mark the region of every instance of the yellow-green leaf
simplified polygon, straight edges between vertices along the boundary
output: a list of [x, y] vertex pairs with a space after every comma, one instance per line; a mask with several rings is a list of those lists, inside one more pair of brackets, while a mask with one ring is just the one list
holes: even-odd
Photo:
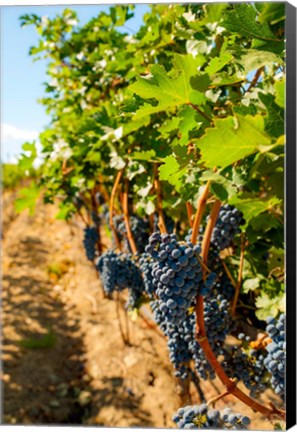
[[237, 115], [237, 117], [228, 117], [224, 119], [219, 119], [215, 120], [215, 127], [207, 129], [206, 134], [200, 139], [196, 141], [196, 145], [201, 149], [202, 160], [208, 168], [216, 167], [225, 168], [233, 163], [246, 157], [255, 152], [260, 147], [271, 145], [271, 140], [264, 130], [264, 120], [262, 116], [258, 115], [254, 117]]

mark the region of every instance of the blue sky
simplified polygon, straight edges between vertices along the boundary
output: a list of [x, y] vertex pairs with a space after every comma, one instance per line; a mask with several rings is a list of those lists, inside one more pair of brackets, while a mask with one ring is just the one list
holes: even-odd
[[[38, 104], [37, 100], [43, 96], [44, 92], [42, 83], [47, 80], [45, 72], [46, 66], [44, 61], [33, 62], [33, 58], [28, 55], [30, 47], [37, 44], [38, 35], [33, 26], [20, 27], [19, 18], [22, 14], [34, 13], [38, 15], [52, 17], [64, 10], [67, 6], [17, 6], [1, 8], [1, 145], [2, 161], [14, 161], [21, 150], [22, 143], [35, 139], [48, 123], [50, 119], [46, 114], [42, 105]], [[110, 6], [88, 6], [83, 5], [70, 7], [77, 12], [81, 26], [87, 22], [101, 11], [107, 11]], [[139, 4], [135, 10], [135, 16], [127, 24], [131, 29], [136, 30], [140, 27], [143, 14], [149, 10], [149, 5]], [[124, 31], [129, 33], [129, 29]]]

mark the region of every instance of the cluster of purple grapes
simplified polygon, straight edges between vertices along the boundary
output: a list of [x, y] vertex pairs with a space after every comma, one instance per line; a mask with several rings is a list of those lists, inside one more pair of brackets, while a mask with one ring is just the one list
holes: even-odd
[[122, 291], [126, 288], [128, 288], [130, 301], [135, 303], [139, 298], [144, 290], [142, 276], [139, 268], [134, 261], [132, 256], [122, 253], [117, 253], [113, 250], [109, 250], [100, 256], [96, 264], [97, 269], [100, 274], [104, 290], [109, 295], [116, 291]]
[[193, 429], [247, 429], [250, 423], [250, 419], [249, 417], [235, 412], [228, 408], [222, 411], [211, 409], [205, 404], [200, 404], [202, 405], [186, 406], [178, 409], [178, 410], [172, 419], [177, 424], [178, 428]]
[[217, 221], [213, 231], [211, 241], [218, 249], [218, 250], [222, 250], [230, 246], [236, 234], [240, 233], [240, 226], [245, 224], [245, 220], [243, 218], [243, 214], [237, 209], [233, 206], [229, 205], [225, 205], [221, 207]]
[[95, 259], [96, 255], [96, 246], [99, 238], [98, 235], [97, 228], [94, 226], [87, 226], [84, 230], [84, 234], [83, 243], [86, 255], [88, 260], [92, 261]]
[[150, 236], [148, 245], [145, 250], [157, 261], [152, 270], [153, 282], [156, 288], [156, 294], [160, 300], [160, 308], [164, 315], [166, 320], [174, 324], [179, 324], [183, 322], [186, 317], [188, 310], [197, 294], [197, 286], [202, 278], [202, 271], [200, 263], [196, 255], [196, 248], [184, 243], [177, 241], [175, 234], [162, 234], [155, 232]]
[[267, 352], [267, 356], [264, 360], [264, 364], [267, 369], [272, 375], [271, 382], [272, 387], [277, 395], [284, 399], [285, 395], [285, 371], [286, 353], [285, 330], [285, 315], [281, 314], [278, 319], [272, 318], [268, 318], [267, 322], [268, 324], [266, 328], [268, 335], [273, 341], [269, 344], [268, 344], [266, 348]]
[[250, 396], [254, 398], [258, 396], [266, 390], [269, 386], [269, 377], [266, 370], [263, 366], [263, 364], [266, 354], [263, 350], [259, 350], [249, 349], [247, 346], [244, 350], [242, 346], [234, 347], [224, 353], [224, 359], [222, 363], [223, 366], [229, 376], [238, 380], [241, 380], [249, 391]]

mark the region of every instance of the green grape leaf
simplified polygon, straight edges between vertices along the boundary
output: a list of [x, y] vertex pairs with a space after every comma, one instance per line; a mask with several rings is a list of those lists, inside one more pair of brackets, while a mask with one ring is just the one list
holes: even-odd
[[280, 293], [272, 297], [269, 296], [266, 292], [262, 292], [260, 296], [257, 297], [256, 302], [256, 306], [258, 309], [256, 313], [257, 318], [261, 320], [266, 320], [269, 316], [276, 317], [279, 312], [283, 312], [285, 309], [285, 297], [284, 293]]
[[281, 21], [285, 20], [285, 2], [264, 2], [263, 4], [263, 8], [257, 20], [261, 23], [266, 23], [264, 22], [270, 23], [273, 25]]
[[258, 277], [254, 278], [249, 278], [243, 281], [242, 289], [244, 293], [248, 293], [249, 291], [253, 291], [259, 288], [261, 279]]
[[187, 171], [187, 167], [181, 168], [180, 166], [176, 159], [173, 155], [170, 155], [163, 159], [163, 163], [159, 168], [160, 180], [166, 180], [178, 190], [183, 186], [182, 178]]
[[228, 201], [228, 199], [235, 195], [237, 195], [238, 191], [233, 182], [232, 182], [217, 172], [214, 172], [210, 170], [208, 171], [204, 171], [200, 178], [201, 181], [204, 182], [211, 181], [211, 190], [216, 196], [216, 197], [222, 201]]
[[131, 154], [131, 159], [147, 161], [155, 160], [156, 158], [156, 154], [155, 150], [148, 150], [146, 151], [136, 151]]
[[285, 79], [281, 79], [283, 80], [277, 81], [275, 83], [275, 88], [276, 96], [275, 101], [280, 107], [284, 108], [285, 106], [285, 92], [286, 86]]
[[264, 120], [262, 116], [258, 115], [254, 117], [237, 115], [237, 117], [228, 117], [224, 119], [217, 119], [214, 121], [215, 127], [207, 129], [205, 135], [200, 139], [196, 141], [197, 146], [201, 149], [202, 155], [202, 160], [208, 168], [219, 167], [224, 168], [241, 159], [259, 150], [266, 152], [270, 149], [271, 140], [264, 130]]
[[238, 33], [244, 36], [251, 38], [255, 38], [265, 40], [277, 40], [271, 31], [267, 23], [259, 23], [257, 20], [257, 13], [253, 5], [248, 3], [238, 3], [233, 5], [233, 10], [225, 12], [225, 18], [222, 25], [231, 32]]
[[166, 120], [158, 129], [158, 130], [164, 138], [166, 138], [170, 136], [172, 132], [178, 129], [179, 128], [180, 118], [176, 116], [175, 116], [170, 119]]
[[196, 112], [190, 107], [185, 106], [183, 109], [179, 114], [179, 116], [181, 119], [179, 125], [179, 131], [181, 135], [179, 142], [180, 145], [187, 145], [189, 142], [189, 132], [195, 128], [198, 129], [201, 123], [198, 123], [196, 119]]
[[283, 64], [282, 60], [279, 56], [272, 52], [263, 51], [254, 49], [249, 49], [251, 50], [247, 50], [246, 54], [242, 56], [241, 60], [242, 66], [243, 64], [245, 75], [252, 71], [256, 70], [264, 66], [268, 66], [274, 64]]
[[230, 53], [226, 52], [224, 52], [218, 57], [216, 57], [212, 58], [205, 70], [206, 73], [210, 75], [212, 75], [219, 71], [227, 64], [233, 59], [233, 57]]
[[235, 196], [230, 199], [229, 203], [233, 205], [241, 211], [244, 215], [244, 219], [248, 222], [253, 218], [261, 213], [267, 211], [276, 206], [280, 204], [280, 200], [275, 197], [268, 200], [262, 199], [249, 198], [243, 199]]
[[273, 247], [269, 249], [268, 265], [268, 269], [269, 273], [274, 269], [279, 267], [283, 269], [284, 267], [284, 259], [285, 257], [284, 250], [280, 248], [277, 248], [273, 246]]
[[221, 19], [223, 11], [228, 7], [228, 4], [226, 3], [217, 3], [213, 4], [209, 3], [205, 5], [206, 13], [207, 11], [207, 16], [205, 20], [208, 23], [219, 22]]
[[259, 99], [263, 102], [266, 107], [268, 114], [265, 119], [265, 128], [266, 132], [273, 136], [277, 138], [284, 134], [284, 110], [280, 106], [275, 103], [274, 97], [270, 94], [259, 93]]
[[276, 217], [272, 214], [271, 213], [263, 212], [252, 218], [251, 217], [250, 223], [252, 227], [255, 231], [259, 231], [266, 232], [270, 230], [272, 228], [278, 228], [280, 227], [280, 223]]
[[173, 68], [170, 74], [167, 73], [164, 67], [156, 64], [152, 66], [151, 73], [147, 78], [139, 77], [136, 82], [129, 87], [129, 90], [144, 99], [154, 99], [159, 103], [156, 105], [151, 105], [146, 103], [138, 109], [134, 117], [135, 120], [141, 117], [162, 111], [167, 111], [183, 104], [196, 103], [202, 104], [206, 99], [204, 95], [198, 92], [191, 87], [190, 78], [198, 74], [198, 66], [201, 66], [201, 60], [197, 61], [192, 55], [183, 55], [175, 54], [173, 61]]

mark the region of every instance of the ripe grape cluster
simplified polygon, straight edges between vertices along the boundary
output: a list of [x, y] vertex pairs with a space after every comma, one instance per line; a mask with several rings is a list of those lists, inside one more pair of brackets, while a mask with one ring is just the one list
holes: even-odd
[[285, 369], [286, 353], [285, 330], [285, 315], [281, 314], [278, 319], [270, 318], [267, 320], [268, 324], [266, 328], [268, 335], [273, 341], [267, 345], [266, 349], [268, 354], [264, 361], [264, 365], [271, 374], [272, 375], [271, 382], [272, 387], [277, 395], [284, 399], [285, 393]]
[[140, 270], [131, 256], [123, 253], [117, 253], [113, 250], [109, 250], [101, 255], [97, 261], [96, 266], [97, 269], [100, 274], [104, 290], [109, 295], [116, 291], [122, 291], [127, 287], [129, 290], [130, 302], [136, 302], [144, 290], [142, 276]]
[[202, 269], [196, 254], [196, 248], [177, 241], [175, 234], [161, 234], [155, 231], [149, 239], [149, 243], [146, 247], [146, 252], [150, 254], [156, 261], [152, 270], [153, 282], [156, 287], [156, 293], [160, 300], [160, 308], [167, 320], [172, 323], [179, 324], [186, 318], [187, 312], [197, 294], [197, 284], [202, 280]]
[[267, 372], [263, 366], [263, 362], [265, 358], [265, 354], [262, 350], [246, 349], [245, 350], [241, 347], [232, 347], [228, 352], [226, 351], [224, 355], [224, 361], [221, 363], [229, 376], [238, 380], [241, 380], [249, 391], [249, 395], [254, 398], [258, 396], [269, 387], [269, 381]]
[[222, 250], [229, 247], [234, 238], [236, 234], [240, 233], [240, 226], [244, 224], [243, 214], [233, 206], [229, 205], [225, 205], [221, 207], [217, 221], [212, 234], [211, 242], [220, 250]]
[[193, 429], [212, 429], [216, 428], [225, 429], [247, 429], [250, 423], [250, 417], [235, 412], [227, 408], [222, 411], [211, 409], [205, 404], [200, 404], [202, 405], [186, 406], [178, 409], [178, 410], [172, 419], [177, 424], [178, 428]]
[[87, 226], [84, 230], [84, 236], [83, 243], [86, 255], [88, 260], [92, 261], [95, 259], [96, 255], [96, 246], [98, 239], [98, 234], [97, 230], [95, 226]]

